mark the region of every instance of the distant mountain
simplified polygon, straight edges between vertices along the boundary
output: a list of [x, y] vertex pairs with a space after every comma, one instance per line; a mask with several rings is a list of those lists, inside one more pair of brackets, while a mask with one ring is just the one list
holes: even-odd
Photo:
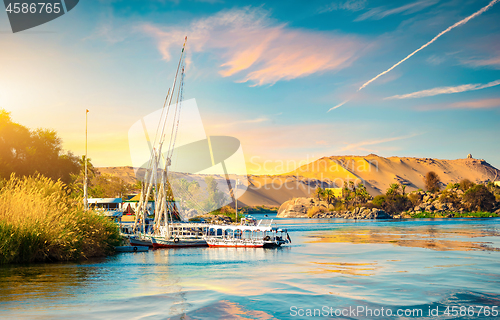
[[[386, 158], [372, 154], [365, 156], [340, 156], [324, 157], [298, 168], [290, 173], [279, 175], [248, 175], [248, 191], [238, 199], [239, 206], [252, 205], [250, 206], [260, 205], [277, 206], [294, 197], [309, 197], [317, 186], [328, 187], [341, 187], [345, 181], [363, 182], [372, 196], [384, 193], [392, 183], [400, 183], [407, 186], [406, 191], [409, 192], [420, 188], [424, 189], [424, 177], [427, 172], [432, 171], [436, 172], [440, 178], [443, 187], [451, 182], [459, 182], [463, 179], [468, 179], [476, 183], [480, 182], [500, 180], [500, 171], [481, 159], [467, 159], [447, 160], [427, 158], [392, 157]], [[107, 167], [99, 169], [101, 173], [105, 173], [120, 177], [127, 182], [134, 183], [136, 179], [132, 167]], [[238, 176], [239, 180], [244, 182], [244, 176]], [[198, 179], [202, 179], [202, 175], [195, 175]], [[237, 176], [231, 175], [232, 180]], [[218, 180], [224, 178], [220, 176]]]

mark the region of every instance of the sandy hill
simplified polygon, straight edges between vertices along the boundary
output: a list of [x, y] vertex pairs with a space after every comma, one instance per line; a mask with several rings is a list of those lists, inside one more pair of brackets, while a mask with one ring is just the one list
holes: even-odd
[[[239, 198], [239, 205], [261, 205], [278, 206], [285, 201], [295, 197], [305, 197], [310, 195], [318, 185], [325, 187], [341, 187], [345, 181], [363, 182], [366, 186], [371, 195], [377, 195], [385, 192], [391, 183], [400, 183], [407, 186], [406, 191], [413, 191], [424, 187], [423, 177], [428, 171], [433, 171], [438, 174], [444, 186], [451, 182], [458, 182], [463, 179], [468, 179], [474, 182], [492, 181], [500, 180], [500, 170], [493, 167], [484, 160], [476, 159], [468, 159], [446, 160], [426, 158], [392, 157], [386, 158], [371, 154], [367, 156], [339, 156], [325, 157], [298, 168], [290, 173], [272, 176], [266, 175], [248, 175], [248, 191]], [[130, 183], [135, 182], [136, 178], [132, 167], [108, 167], [99, 168], [100, 172], [118, 176]], [[241, 182], [244, 177], [239, 176]]]

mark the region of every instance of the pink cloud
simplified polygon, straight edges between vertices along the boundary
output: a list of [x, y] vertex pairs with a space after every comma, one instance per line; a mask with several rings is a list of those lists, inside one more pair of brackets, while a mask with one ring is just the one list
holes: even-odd
[[476, 109], [493, 108], [500, 107], [500, 98], [493, 98], [491, 99], [485, 99], [469, 101], [466, 101], [454, 103], [449, 105], [449, 108], [459, 108], [472, 109]]
[[462, 101], [453, 103], [445, 104], [434, 104], [422, 106], [417, 108], [418, 110], [425, 111], [433, 110], [454, 109], [484, 109], [495, 108], [500, 107], [500, 98], [491, 98], [489, 99], [483, 99], [466, 101]]
[[184, 36], [188, 35], [188, 49], [192, 52], [208, 52], [217, 56], [222, 62], [220, 66], [219, 74], [224, 77], [238, 76], [237, 82], [247, 82], [254, 86], [258, 85], [273, 84], [281, 80], [289, 80], [310, 75], [315, 73], [342, 69], [348, 66], [357, 58], [356, 52], [364, 46], [361, 40], [354, 37], [330, 33], [315, 32], [291, 28], [283, 24], [278, 24], [268, 16], [268, 12], [260, 8], [247, 8], [220, 12], [210, 17], [192, 22], [187, 28], [165, 27], [148, 24], [141, 27], [144, 32], [153, 36], [157, 41], [158, 48], [164, 59], [169, 60], [174, 52], [180, 48]]

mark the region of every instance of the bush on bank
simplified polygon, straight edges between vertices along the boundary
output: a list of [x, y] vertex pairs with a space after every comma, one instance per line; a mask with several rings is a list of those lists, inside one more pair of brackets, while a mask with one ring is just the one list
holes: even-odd
[[44, 261], [63, 261], [83, 259], [108, 255], [114, 251], [114, 247], [120, 244], [120, 237], [118, 228], [112, 221], [91, 211], [85, 212], [80, 200], [71, 198], [64, 184], [59, 181], [55, 182], [43, 176], [18, 178], [13, 176], [3, 186], [0, 190], [0, 264], [9, 263]]

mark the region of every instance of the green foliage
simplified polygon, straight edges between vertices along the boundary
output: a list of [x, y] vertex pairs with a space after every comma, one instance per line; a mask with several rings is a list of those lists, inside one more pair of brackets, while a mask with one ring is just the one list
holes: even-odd
[[420, 194], [416, 193], [411, 193], [407, 195], [408, 198], [411, 202], [412, 206], [414, 206], [414, 207], [418, 205], [422, 202], [422, 196]]
[[412, 202], [407, 195], [404, 194], [404, 188], [402, 188], [400, 184], [395, 183], [390, 186], [387, 191], [385, 195], [378, 195], [372, 200], [372, 204], [378, 208], [382, 209], [388, 213], [392, 214], [396, 214], [408, 210], [412, 206]]
[[401, 185], [398, 183], [392, 183], [386, 192], [387, 197], [388, 196], [393, 195], [397, 195], [402, 194], [402, 192]]
[[455, 218], [482, 218], [495, 217], [495, 215], [490, 212], [459, 212], [441, 213], [419, 212], [421, 213], [416, 213], [411, 216], [413, 218], [443, 218], [449, 215], [450, 215]]
[[435, 172], [431, 171], [429, 172], [428, 172], [424, 178], [425, 186], [427, 190], [434, 193], [434, 192], [438, 192], [440, 189], [439, 182], [440, 184], [440, 179], [438, 175]]
[[465, 192], [471, 188], [472, 187], [476, 184], [467, 179], [462, 179], [459, 185], [459, 187], [460, 189]]
[[349, 181], [348, 184], [345, 180], [343, 189], [344, 199], [344, 203], [347, 210], [351, 206], [353, 206], [365, 204], [371, 197], [367, 191], [365, 186], [361, 183], [355, 185], [353, 181]]
[[491, 211], [493, 208], [496, 200], [494, 195], [490, 192], [486, 186], [482, 185], [475, 185], [466, 191], [463, 198], [467, 205], [469, 210], [484, 211]]
[[209, 212], [215, 210], [219, 208], [223, 205], [227, 198], [225, 194], [218, 190], [217, 180], [210, 176], [205, 177], [205, 182], [207, 186], [208, 197], [203, 205], [205, 210]]
[[322, 200], [321, 199], [323, 196], [325, 190], [323, 189], [319, 186], [315, 189], [315, 192], [314, 192], [318, 199], [318, 200]]
[[383, 208], [382, 207], [386, 200], [386, 195], [376, 195], [372, 201], [373, 204], [379, 208]]
[[311, 218], [315, 215], [319, 213], [321, 213], [325, 211], [318, 206], [313, 206], [307, 210], [307, 215], [310, 219]]
[[327, 201], [328, 205], [330, 205], [335, 202], [335, 197], [333, 191], [330, 189], [325, 189], [323, 193], [323, 198]]
[[31, 176], [36, 174], [40, 174], [55, 180], [59, 179], [67, 184], [71, 182], [72, 174], [78, 173], [79, 167], [78, 158], [71, 153], [64, 153], [62, 150], [62, 141], [53, 130], [42, 129], [30, 130], [23, 126], [12, 121], [9, 113], [0, 108], [0, 178], [8, 179], [13, 172], [18, 176]]
[[445, 190], [453, 189], [458, 188], [460, 187], [460, 183], [451, 183], [451, 182], [446, 186]]
[[451, 203], [457, 208], [463, 207], [462, 206], [462, 202], [461, 200], [456, 193], [447, 191], [448, 190], [444, 190], [438, 198], [441, 203]]
[[278, 209], [277, 207], [258, 206], [253, 206], [255, 207], [246, 207], [244, 208], [247, 213], [250, 214], [272, 214], [277, 213]]
[[67, 189], [61, 181], [55, 182], [45, 177], [37, 176], [38, 177], [20, 178], [12, 177], [0, 192], [0, 263], [44, 261], [59, 261], [74, 260], [107, 255], [114, 251], [114, 246], [119, 245], [121, 240], [117, 226], [107, 218], [92, 212], [84, 212], [81, 201], [77, 201], [70, 197]]

